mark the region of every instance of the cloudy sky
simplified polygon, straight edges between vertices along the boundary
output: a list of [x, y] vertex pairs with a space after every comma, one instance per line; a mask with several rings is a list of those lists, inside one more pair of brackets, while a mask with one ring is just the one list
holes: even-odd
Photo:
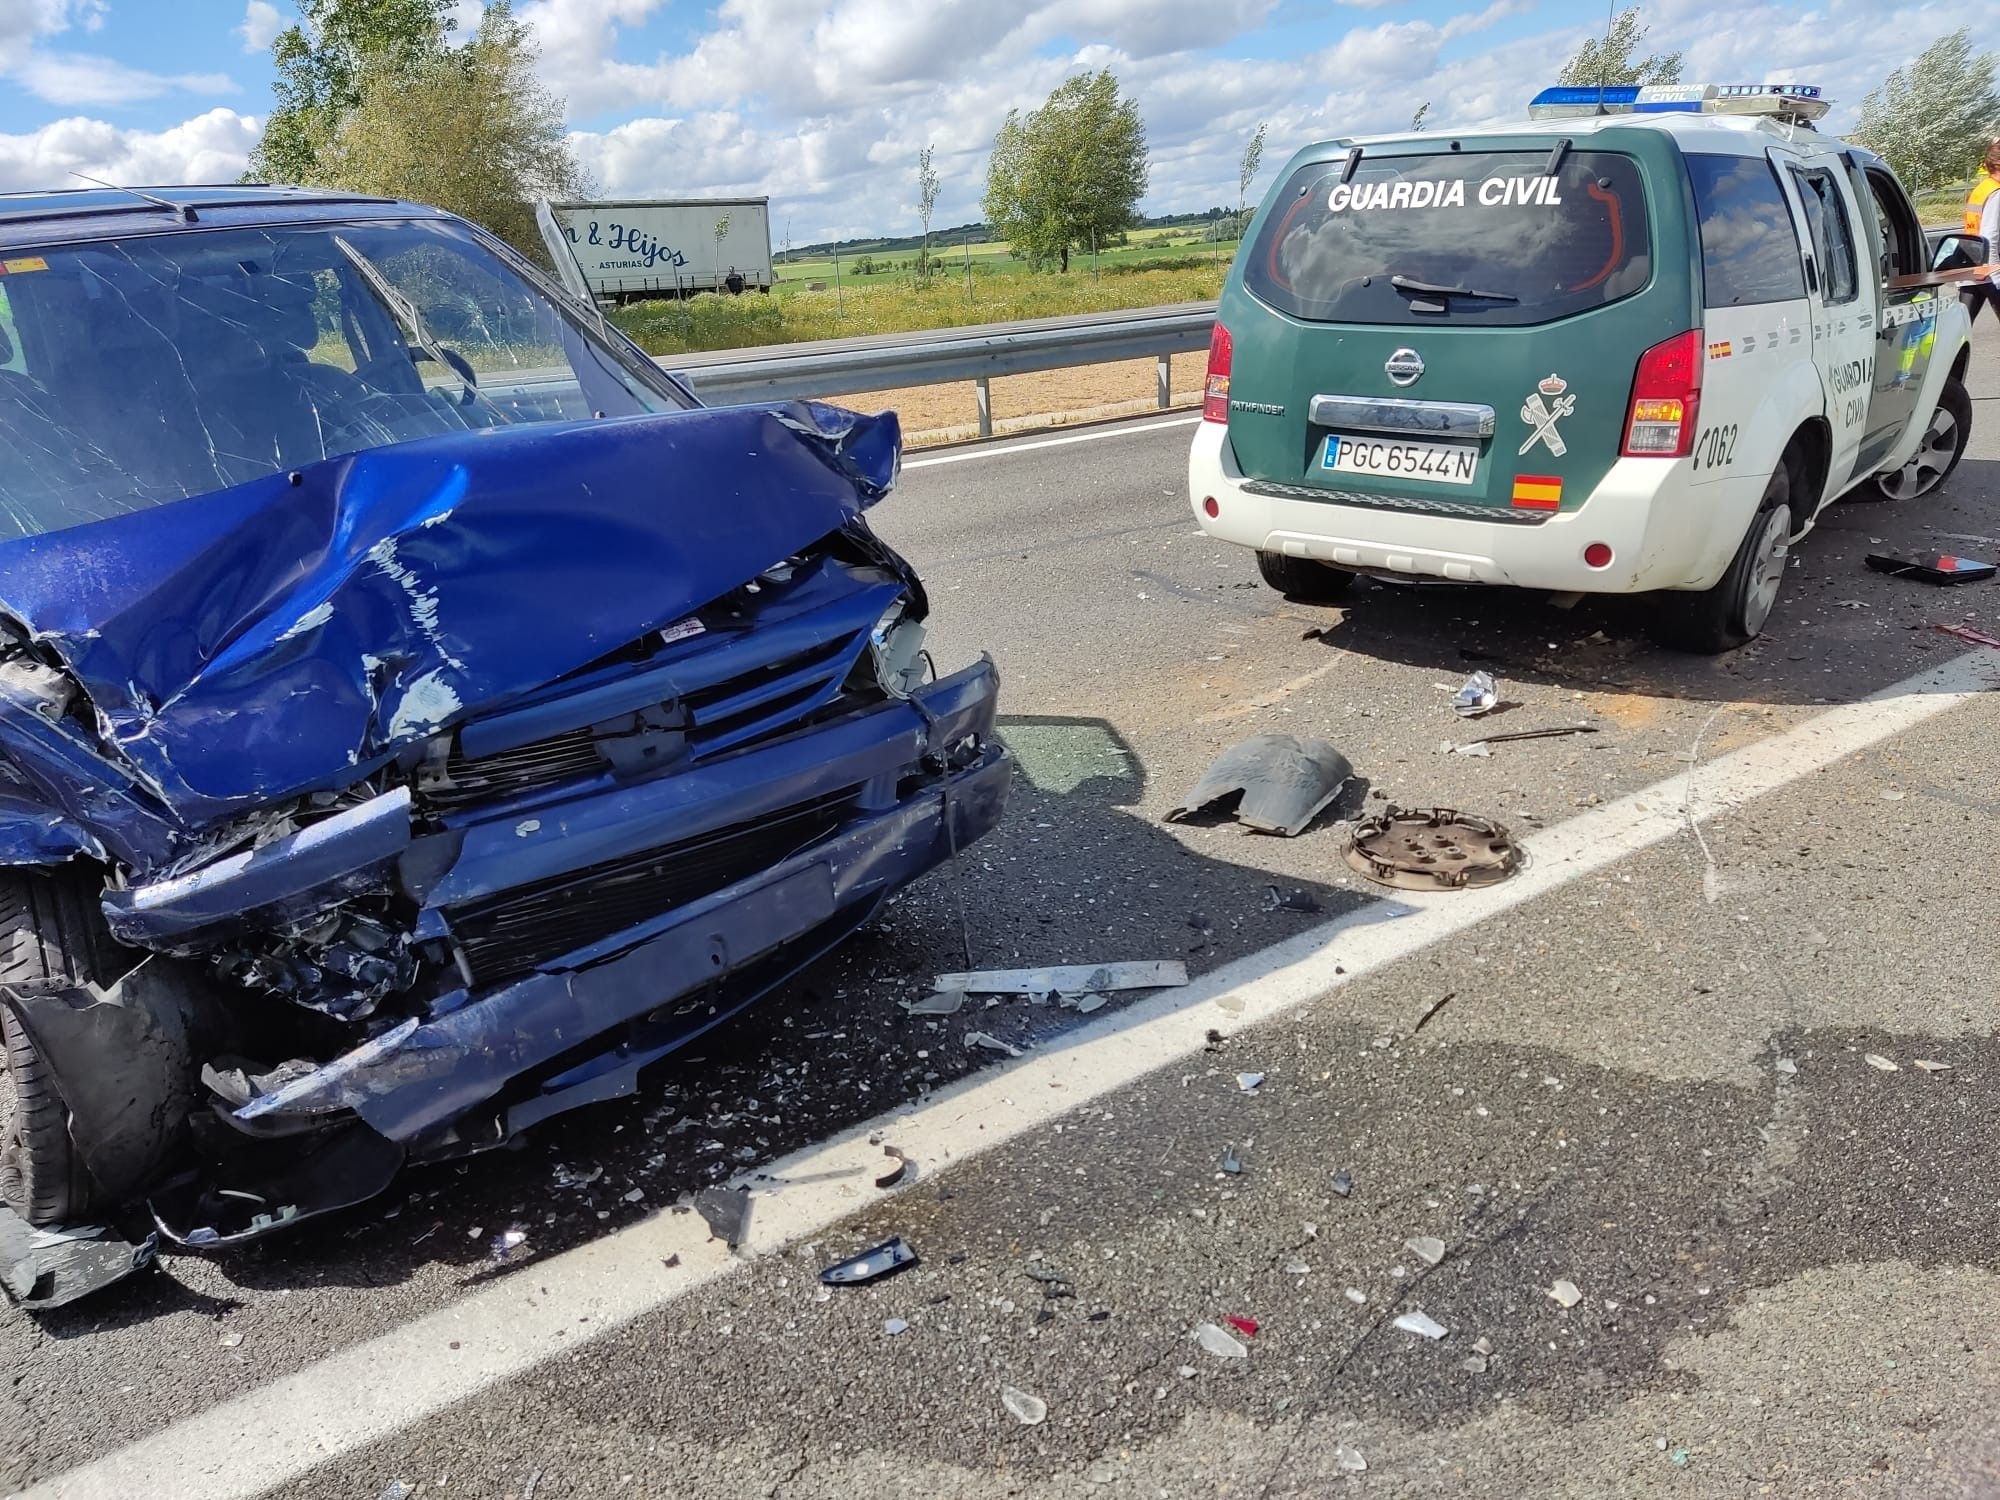
[[[975, 219], [987, 148], [1008, 107], [1032, 107], [1069, 73], [1109, 65], [1140, 102], [1153, 152], [1149, 213], [1234, 202], [1237, 156], [1258, 120], [1270, 121], [1267, 177], [1294, 147], [1322, 135], [1400, 129], [1427, 100], [1433, 127], [1514, 116], [1581, 38], [1604, 25], [1597, 0], [805, 0], [525, 0], [516, 7], [539, 36], [543, 77], [566, 101], [578, 151], [607, 195], [769, 194], [775, 236], [808, 240], [914, 229], [914, 154], [922, 142], [935, 142], [944, 188], [935, 223]], [[0, 189], [75, 185], [72, 170], [127, 184], [226, 181], [239, 174], [270, 102], [269, 40], [292, 19], [291, 0], [0, 0]], [[1977, 19], [1969, 0], [1733, 0], [1646, 0], [1655, 46], [1685, 48], [1692, 80], [1818, 82], [1838, 100], [1833, 125], [1848, 123], [1863, 94], [1938, 35]], [[457, 0], [463, 21], [475, 24], [481, 0]]]

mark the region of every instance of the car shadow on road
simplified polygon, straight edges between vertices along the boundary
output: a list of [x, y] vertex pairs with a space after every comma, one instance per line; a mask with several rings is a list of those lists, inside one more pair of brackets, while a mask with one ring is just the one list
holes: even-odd
[[1773, 616], [1760, 640], [1718, 657], [1691, 656], [1654, 646], [1645, 631], [1658, 596], [1589, 596], [1560, 609], [1544, 594], [1467, 585], [1363, 582], [1336, 609], [1330, 608], [1316, 638], [1329, 647], [1443, 673], [1484, 668], [1517, 681], [1595, 691], [1709, 702], [1817, 704], [1864, 698], [1964, 651], [1965, 644], [1933, 629], [1971, 614], [1990, 633], [2000, 626], [2000, 590], [1990, 583], [1945, 587], [1889, 577], [1866, 568], [1868, 553], [1957, 551], [2000, 560], [2000, 489], [2000, 462], [1968, 459], [1939, 494], [1906, 504], [1846, 500], [1821, 512], [1811, 533], [1798, 542]]
[[[1016, 758], [1015, 784], [1000, 828], [890, 901], [859, 934], [741, 1015], [648, 1071], [638, 1095], [557, 1117], [510, 1149], [408, 1171], [384, 1197], [216, 1259], [230, 1282], [250, 1293], [325, 1284], [375, 1290], [444, 1270], [468, 1288], [684, 1202], [689, 1195], [1006, 1059], [964, 1041], [976, 1029], [1023, 1049], [1050, 1045], [1086, 1021], [1074, 1012], [1017, 998], [974, 998], [952, 1018], [911, 1017], [897, 1003], [922, 997], [944, 971], [1122, 960], [1183, 959], [1194, 974], [1264, 948], [1369, 901], [1352, 890], [1287, 877], [1277, 906], [1266, 871], [1205, 856], [1134, 811], [1147, 792], [1144, 763], [1104, 718], [1004, 716], [997, 731]], [[42, 1321], [52, 1333], [138, 1323], [191, 1305], [171, 1275], [137, 1279]], [[1301, 837], [1327, 840], [1327, 869], [1339, 867], [1331, 809]], [[516, 1228], [526, 1245], [498, 1257], [493, 1238]], [[1116, 994], [1091, 1020], [1110, 1018], [1134, 997]]]

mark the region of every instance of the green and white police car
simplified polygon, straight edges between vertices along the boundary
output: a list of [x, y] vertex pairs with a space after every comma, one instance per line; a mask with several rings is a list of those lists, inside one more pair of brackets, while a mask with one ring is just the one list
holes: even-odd
[[1827, 102], [1798, 84], [1545, 90], [1519, 127], [1326, 142], [1298, 151], [1259, 210], [1221, 296], [1190, 472], [1192, 507], [1206, 532], [1255, 550], [1264, 580], [1293, 598], [1330, 600], [1363, 575], [1601, 593], [1658, 592], [1657, 631], [1666, 643], [1709, 653], [1734, 648], [1761, 632], [1783, 582], [1788, 549], [1824, 505], [1852, 492], [1905, 500], [1936, 490], [1954, 470], [1969, 436], [1969, 321], [1953, 283], [1988, 258], [1984, 242], [1962, 235], [1930, 248], [1908, 195], [1880, 158], [1811, 129]]

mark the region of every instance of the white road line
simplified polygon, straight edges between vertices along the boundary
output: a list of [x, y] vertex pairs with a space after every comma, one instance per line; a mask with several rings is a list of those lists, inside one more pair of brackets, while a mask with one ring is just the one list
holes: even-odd
[[[2000, 653], [1977, 651], [1701, 766], [1689, 809], [1685, 772], [1528, 839], [1529, 863], [1512, 881], [1478, 890], [1377, 903], [1220, 968], [1183, 990], [1161, 992], [1070, 1034], [1014, 1064], [992, 1069], [773, 1165], [758, 1183], [746, 1252], [763, 1255], [825, 1228], [882, 1196], [871, 1186], [885, 1159], [868, 1134], [883, 1131], [918, 1166], [918, 1178], [996, 1147], [1201, 1049], [1210, 1028], [1263, 1022], [1687, 830], [1689, 817], [1709, 820], [2000, 687]], [[160, 1500], [245, 1500], [640, 1319], [741, 1266], [711, 1243], [697, 1215], [664, 1214], [546, 1260], [383, 1335], [360, 1343], [26, 1491], [27, 1500], [121, 1500], [138, 1493]]]
[[1201, 420], [1197, 415], [1172, 420], [1112, 425], [1086, 432], [1032, 441], [999, 443], [936, 456], [904, 460], [904, 470], [1007, 456], [1028, 451], [1194, 426]]

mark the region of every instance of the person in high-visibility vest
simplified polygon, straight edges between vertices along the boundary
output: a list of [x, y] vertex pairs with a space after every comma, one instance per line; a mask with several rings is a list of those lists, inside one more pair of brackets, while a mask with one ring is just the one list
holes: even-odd
[[[1984, 236], [1988, 245], [1988, 259], [1991, 263], [2000, 249], [2000, 140], [1995, 140], [1986, 149], [1981, 173], [1966, 199], [1963, 224], [1964, 234]], [[1971, 318], [1975, 321], [1981, 308], [1989, 304], [1996, 308], [1996, 317], [2000, 317], [2000, 287], [1992, 277], [1968, 285], [1962, 294]]]

